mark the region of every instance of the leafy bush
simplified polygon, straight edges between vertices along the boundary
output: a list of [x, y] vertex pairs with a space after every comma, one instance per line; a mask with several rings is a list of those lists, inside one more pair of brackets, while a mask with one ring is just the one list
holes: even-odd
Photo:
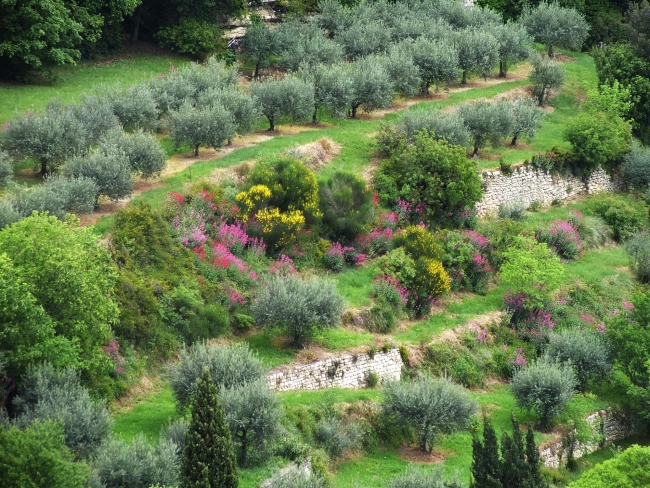
[[182, 348], [180, 355], [180, 361], [169, 366], [167, 374], [173, 391], [180, 408], [187, 407], [193, 393], [196, 383], [204, 367], [208, 369], [217, 388], [232, 388], [259, 379], [262, 374], [262, 366], [259, 360], [251, 353], [246, 345], [231, 346], [219, 345], [209, 345], [205, 343], [197, 343], [188, 348]]
[[119, 124], [119, 120], [113, 112], [113, 108], [110, 99], [105, 96], [95, 94], [91, 95], [86, 94], [82, 94], [78, 103], [73, 106], [74, 115], [86, 130], [88, 136], [89, 142], [96, 143], [106, 134], [114, 130], [120, 130]]
[[452, 347], [449, 343], [441, 342], [427, 346], [424, 355], [423, 362], [423, 366], [430, 375], [437, 376], [449, 376], [455, 381], [468, 388], [484, 386], [485, 376], [483, 372], [485, 365], [475, 358], [468, 350], [463, 347]]
[[23, 429], [12, 426], [0, 426], [0, 449], [3, 453], [2, 462], [3, 484], [10, 487], [21, 487], [26, 486], [56, 488], [86, 488], [90, 470], [84, 462], [74, 462], [74, 456], [64, 444], [63, 425], [52, 421], [36, 422]]
[[13, 171], [12, 162], [11, 158], [8, 153], [0, 149], [0, 189], [4, 188], [10, 184], [13, 178]]
[[539, 242], [547, 244], [552, 249], [562, 258], [569, 260], [578, 258], [583, 248], [583, 244], [579, 235], [577, 223], [573, 222], [557, 220], [551, 225], [549, 230], [541, 229], [536, 232], [536, 237]]
[[310, 120], [314, 106], [314, 85], [293, 76], [288, 76], [282, 79], [269, 79], [262, 82], [251, 83], [250, 88], [252, 96], [261, 107], [261, 111], [267, 118], [269, 122], [269, 131], [274, 131], [276, 123], [285, 118], [295, 121], [305, 121]]
[[644, 147], [638, 144], [633, 144], [629, 153], [625, 155], [623, 169], [623, 177], [625, 181], [630, 187], [642, 190], [647, 188], [650, 184], [650, 148]]
[[160, 175], [165, 166], [166, 159], [166, 154], [155, 136], [138, 130], [133, 135], [128, 135], [121, 131], [113, 131], [107, 134], [103, 139], [101, 143], [102, 147], [106, 148], [110, 151], [111, 146], [124, 153], [128, 161], [132, 173], [136, 174], [144, 178], [149, 178]]
[[275, 207], [282, 212], [295, 211], [301, 211], [310, 224], [320, 216], [318, 185], [314, 174], [303, 162], [293, 158], [284, 156], [279, 156], [258, 162], [248, 176], [246, 189], [259, 185], [267, 186], [271, 194], [266, 203], [269, 207]]
[[116, 90], [111, 91], [106, 95], [110, 101], [113, 112], [117, 117], [123, 126], [139, 128], [150, 131], [157, 129], [159, 123], [158, 118], [159, 113], [155, 98], [150, 88], [144, 84], [137, 84], [128, 88], [124, 91]]
[[0, 202], [0, 230], [20, 220], [21, 216], [12, 203], [11, 199], [2, 199]]
[[416, 431], [419, 449], [424, 452], [431, 452], [433, 445], [438, 434], [452, 433], [469, 425], [471, 415], [475, 412], [477, 407], [476, 403], [465, 389], [454, 384], [446, 378], [433, 378], [425, 377], [409, 383], [388, 383], [385, 388], [384, 408], [387, 414], [396, 414], [400, 421], [410, 426]]
[[545, 44], [548, 49], [548, 56], [552, 57], [555, 45], [575, 50], [580, 50], [590, 28], [583, 14], [573, 8], [562, 7], [558, 2], [549, 3], [542, 2], [534, 7], [529, 5], [525, 5], [521, 16], [521, 21], [535, 41]]
[[223, 405], [237, 455], [238, 464], [243, 467], [247, 466], [251, 454], [258, 461], [268, 454], [270, 446], [278, 432], [281, 413], [276, 395], [269, 388], [266, 379], [261, 378], [254, 381], [249, 381], [240, 385], [221, 389], [219, 397]]
[[[264, 242], [271, 253], [276, 253], [281, 249], [295, 242], [299, 232], [303, 229], [305, 222], [305, 218], [302, 212], [297, 210], [284, 212], [280, 212], [276, 207], [271, 209], [261, 209], [255, 216], [256, 222], [249, 228], [252, 234], [257, 233], [262, 237]], [[259, 231], [256, 231], [255, 224], [259, 224]]]
[[[370, 312], [370, 316], [368, 324], [368, 330], [382, 334], [386, 334], [392, 332], [396, 325], [395, 309], [390, 304], [380, 302], [371, 308]], [[401, 302], [399, 302], [400, 306]], [[398, 299], [399, 301], [399, 294]]]
[[94, 180], [85, 176], [67, 178], [69, 177], [50, 176], [46, 179], [45, 184], [31, 189], [18, 191], [13, 201], [13, 209], [21, 216], [29, 216], [34, 210], [40, 213], [47, 212], [63, 220], [67, 212], [90, 213], [94, 210], [99, 191], [97, 184]]
[[558, 62], [551, 58], [543, 57], [538, 54], [534, 54], [530, 56], [530, 61], [533, 66], [533, 70], [529, 76], [529, 80], [533, 83], [539, 106], [544, 106], [549, 96], [551, 89], [560, 89], [564, 83], [565, 75], [564, 67]]
[[161, 442], [164, 443], [170, 442], [176, 445], [176, 452], [179, 457], [182, 453], [184, 447], [185, 437], [189, 427], [189, 421], [184, 418], [179, 418], [167, 424], [162, 430], [160, 436]]
[[569, 123], [565, 130], [565, 137], [571, 144], [580, 169], [588, 173], [600, 166], [609, 163], [620, 163], [625, 153], [630, 150], [632, 141], [631, 128], [629, 124], [619, 117], [613, 117], [605, 113], [584, 114]]
[[359, 449], [361, 442], [361, 433], [357, 424], [350, 422], [344, 422], [334, 417], [321, 419], [316, 425], [314, 432], [314, 438], [318, 445], [322, 448], [333, 458], [341, 458], [348, 449]]
[[614, 458], [597, 465], [593, 469], [586, 472], [576, 481], [572, 482], [568, 488], [613, 488], [617, 486], [641, 486], [650, 484], [650, 473], [647, 468], [648, 462], [650, 462], [650, 448], [633, 445]]
[[169, 113], [170, 136], [176, 148], [184, 144], [189, 145], [194, 151], [195, 156], [199, 156], [199, 147], [203, 145], [214, 148], [222, 147], [226, 141], [234, 137], [236, 130], [235, 122], [232, 114], [220, 105], [213, 105], [206, 108], [196, 108], [188, 103]]
[[432, 299], [437, 297], [450, 290], [450, 278], [439, 260], [428, 258], [421, 258], [416, 261], [415, 267], [416, 272], [414, 280], [409, 286], [410, 290], [408, 306], [418, 315], [426, 314], [430, 308]]
[[[389, 252], [384, 256], [381, 257], [377, 262], [378, 267], [383, 274], [397, 279], [400, 284], [406, 285], [412, 282], [415, 277], [415, 261], [406, 253], [404, 249], [400, 247]], [[393, 282], [392, 284], [396, 285], [398, 284]], [[399, 291], [399, 287], [395, 289]], [[401, 297], [403, 293], [399, 293]]]
[[199, 60], [203, 60], [209, 55], [224, 50], [226, 46], [221, 36], [220, 30], [216, 23], [212, 22], [199, 20], [192, 18], [182, 17], [177, 24], [163, 28], [155, 36], [162, 44], [179, 53], [184, 54], [188, 54]]
[[508, 101], [491, 102], [480, 100], [479, 101], [469, 102], [458, 107], [458, 114], [463, 120], [473, 142], [473, 155], [477, 155], [479, 150], [485, 146], [489, 140], [495, 145], [499, 145], [502, 139], [512, 133], [515, 126], [515, 118], [511, 107]]
[[421, 258], [440, 259], [442, 252], [434, 234], [429, 231], [425, 228], [421, 226], [414, 226], [412, 225], [407, 227], [400, 232], [396, 234], [393, 242], [396, 247], [401, 247], [415, 261]]
[[586, 201], [586, 208], [588, 212], [602, 218], [611, 227], [613, 236], [616, 240], [623, 241], [631, 237], [634, 233], [647, 227], [648, 223], [648, 210], [646, 205], [641, 201], [635, 199], [631, 196], [614, 195], [605, 193], [591, 198]]
[[341, 246], [339, 243], [332, 243], [329, 249], [322, 258], [323, 264], [328, 270], [335, 272], [339, 272], [344, 268], [347, 253], [354, 250], [354, 248]]
[[520, 136], [534, 137], [537, 128], [546, 114], [537, 108], [537, 104], [533, 99], [527, 98], [517, 98], [509, 101], [513, 119], [513, 125], [510, 136], [512, 136], [511, 145], [515, 146]]
[[14, 405], [20, 414], [19, 423], [25, 425], [38, 421], [52, 420], [61, 421], [64, 427], [65, 444], [78, 456], [88, 458], [110, 434], [112, 426], [112, 419], [104, 404], [93, 402], [87, 389], [81, 386], [79, 375], [74, 369], [55, 370], [49, 363], [40, 366], [30, 367], [22, 378], [20, 395], [14, 399]]
[[515, 203], [509, 204], [503, 203], [499, 205], [498, 212], [498, 217], [501, 219], [510, 219], [518, 221], [524, 220], [526, 217], [526, 208], [524, 204], [520, 203]]
[[484, 293], [492, 273], [492, 267], [487, 257], [488, 243], [486, 238], [476, 233], [462, 233], [455, 231], [443, 231], [440, 235], [439, 239], [442, 248], [441, 261], [451, 280], [451, 290], [466, 290], [480, 293]]
[[424, 470], [410, 467], [407, 472], [397, 477], [389, 484], [389, 488], [461, 488], [464, 486], [456, 477], [452, 479], [448, 479], [445, 475], [443, 470], [439, 468], [431, 470]]
[[374, 215], [374, 210], [371, 193], [366, 186], [365, 181], [350, 173], [336, 172], [326, 181], [319, 184], [319, 192], [320, 210], [323, 216], [322, 222], [331, 238], [350, 240], [355, 238], [370, 221]]
[[581, 238], [586, 248], [591, 249], [601, 248], [611, 237], [611, 233], [607, 224], [601, 217], [585, 216], [578, 222], [578, 230]]
[[377, 372], [373, 371], [367, 371], [364, 376], [365, 384], [367, 388], [375, 388], [379, 385], [380, 381], [380, 378]]
[[283, 469], [279, 471], [269, 480], [269, 488], [325, 488], [327, 484], [325, 479], [306, 470], [297, 466], [292, 466], [287, 469]]
[[335, 327], [338, 323], [343, 305], [343, 299], [338, 293], [334, 282], [313, 278], [305, 280], [295, 276], [275, 276], [259, 288], [254, 302], [252, 306], [252, 312], [257, 325], [267, 328], [283, 327], [297, 345], [302, 346], [310, 340], [317, 328]]
[[176, 453], [178, 447], [172, 442], [162, 440], [156, 445], [152, 445], [144, 436], [140, 435], [129, 443], [115, 439], [112, 439], [102, 446], [97, 455], [94, 463], [96, 467], [98, 476], [103, 486], [107, 488], [119, 488], [127, 486], [135, 488], [148, 488], [153, 485], [168, 486], [174, 486], [178, 483], [179, 471], [179, 458]]
[[632, 265], [637, 279], [643, 283], [647, 283], [650, 282], [650, 235], [646, 232], [641, 232], [636, 234], [625, 243], [625, 248], [632, 261]]
[[133, 191], [134, 183], [129, 162], [124, 153], [120, 152], [115, 148], [105, 151], [95, 151], [84, 158], [78, 157], [66, 163], [63, 169], [63, 174], [68, 177], [75, 178], [88, 178], [94, 181], [97, 186], [98, 195], [103, 195], [115, 201], [130, 196]]
[[600, 334], [584, 330], [565, 330], [549, 334], [549, 343], [545, 353], [552, 361], [569, 364], [575, 371], [579, 391], [585, 391], [589, 380], [604, 381], [607, 377], [611, 368], [611, 354], [609, 346], [604, 337]]
[[578, 382], [573, 369], [570, 365], [553, 362], [545, 358], [541, 358], [536, 363], [516, 372], [511, 380], [510, 389], [519, 407], [535, 411], [540, 419], [540, 427], [547, 432], [552, 427], [554, 418], [559, 415], [573, 396]]
[[371, 112], [375, 110], [389, 107], [392, 100], [393, 88], [393, 84], [385, 62], [380, 58], [376, 56], [367, 56], [357, 60], [353, 65], [352, 76], [354, 84], [354, 94], [350, 106], [351, 117], [355, 119], [359, 108], [363, 108], [364, 112]]

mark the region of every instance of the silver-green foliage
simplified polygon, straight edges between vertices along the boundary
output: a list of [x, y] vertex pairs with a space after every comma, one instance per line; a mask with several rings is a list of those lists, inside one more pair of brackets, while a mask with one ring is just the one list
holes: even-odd
[[350, 105], [354, 94], [354, 82], [351, 69], [347, 64], [338, 64], [332, 66], [318, 65], [311, 69], [300, 74], [302, 76], [313, 81], [315, 89], [315, 103], [317, 107], [322, 107], [331, 114], [337, 117], [343, 117], [347, 109]]
[[354, 96], [351, 103], [351, 109], [352, 117], [355, 118], [358, 108], [362, 107], [364, 111], [369, 112], [375, 110], [389, 107], [392, 101], [393, 84], [385, 65], [377, 56], [368, 56], [357, 60], [354, 64], [352, 74], [354, 82]]
[[113, 147], [109, 147], [102, 150], [96, 150], [85, 157], [77, 157], [68, 162], [63, 168], [63, 175], [69, 178], [88, 178], [94, 181], [97, 186], [98, 194], [103, 195], [114, 201], [131, 196], [134, 184], [128, 159], [124, 153]]
[[500, 23], [493, 26], [490, 31], [498, 41], [499, 45], [499, 54], [500, 76], [506, 77], [510, 65], [528, 58], [530, 52], [532, 39], [525, 27], [522, 23], [508, 21], [504, 24]]
[[354, 18], [352, 9], [342, 4], [336, 0], [319, 0], [318, 5], [319, 13], [315, 16], [314, 20], [318, 26], [328, 32], [329, 36], [332, 37], [342, 31], [346, 30], [352, 23]]
[[646, 189], [650, 184], [650, 148], [634, 143], [631, 150], [624, 158], [623, 175], [626, 183], [632, 187], [638, 189]]
[[525, 5], [520, 21], [526, 28], [531, 36], [537, 41], [547, 46], [549, 56], [553, 55], [553, 46], [558, 46], [579, 51], [588, 35], [589, 26], [583, 14], [572, 8], [561, 7], [557, 2], [548, 3], [544, 1], [533, 7]]
[[458, 69], [459, 63], [459, 51], [453, 43], [446, 41], [432, 41], [423, 37], [413, 40], [403, 41], [398, 47], [403, 55], [410, 54], [413, 59], [413, 63], [420, 69], [421, 85], [421, 93], [426, 94], [432, 85], [438, 86], [442, 83], [455, 81], [458, 77], [459, 73]]
[[138, 175], [143, 178], [149, 178], [160, 175], [165, 166], [166, 158], [166, 154], [158, 141], [154, 135], [139, 130], [130, 135], [120, 131], [113, 131], [107, 134], [101, 141], [101, 147], [107, 149], [112, 147], [121, 152], [125, 155], [132, 173]]
[[77, 213], [92, 213], [99, 191], [98, 186], [94, 180], [85, 176], [73, 177], [51, 176], [46, 179], [44, 184], [30, 189], [24, 188], [20, 189], [11, 200], [16, 214], [21, 218], [29, 216], [33, 211], [42, 212], [48, 212], [60, 219], [64, 218], [66, 213], [72, 212]]
[[465, 488], [464, 484], [460, 482], [457, 476], [450, 479], [445, 475], [443, 469], [439, 467], [432, 470], [426, 470], [410, 467], [405, 473], [395, 478], [388, 486], [390, 488]]
[[161, 440], [158, 444], [152, 445], [142, 434], [130, 442], [112, 439], [105, 443], [98, 452], [94, 461], [98, 477], [104, 488], [148, 488], [153, 485], [168, 486], [176, 486], [178, 481], [180, 466], [176, 443], [166, 440]]
[[132, 86], [123, 91], [121, 90], [115, 90], [108, 92], [107, 96], [111, 104], [113, 112], [117, 117], [122, 125], [126, 127], [132, 127], [152, 131], [158, 128], [159, 123], [158, 119], [159, 111], [153, 92], [146, 84], [141, 83]]
[[632, 263], [632, 267], [638, 280], [644, 283], [650, 282], [650, 235], [646, 232], [640, 232], [636, 234], [625, 243], [625, 248], [631, 259]]
[[290, 71], [297, 71], [301, 65], [306, 65], [313, 66], [319, 64], [324, 64], [329, 65], [343, 60], [343, 49], [340, 44], [330, 39], [326, 38], [319, 29], [315, 34], [296, 39], [285, 48], [278, 58], [281, 66]]
[[303, 345], [312, 337], [315, 329], [334, 327], [338, 324], [343, 306], [343, 299], [336, 290], [335, 282], [314, 277], [309, 279], [304, 279], [294, 276], [277, 276], [270, 279], [258, 289], [256, 298], [252, 306], [252, 313], [258, 326], [272, 329], [277, 327], [284, 328], [297, 345]]
[[0, 149], [0, 189], [4, 188], [10, 184], [13, 178], [13, 168], [12, 164], [13, 162], [11, 156], [6, 152]]
[[245, 34], [241, 40], [240, 46], [242, 53], [250, 59], [255, 65], [254, 77], [257, 78], [259, 75], [259, 69], [268, 65], [270, 56], [274, 53], [275, 46], [273, 33], [266, 22], [260, 22], [252, 25], [247, 28]]
[[78, 456], [87, 457], [94, 453], [111, 432], [112, 420], [104, 404], [92, 400], [87, 389], [81, 385], [79, 376], [74, 369], [57, 370], [47, 363], [42, 365], [29, 367], [26, 373], [21, 380], [21, 393], [13, 403], [19, 413], [18, 421], [22, 426], [37, 421], [49, 419], [63, 421], [65, 444]]
[[336, 40], [342, 45], [348, 59], [352, 60], [373, 54], [385, 51], [389, 48], [391, 39], [391, 33], [389, 28], [382, 21], [373, 22], [362, 18], [357, 20], [348, 28], [337, 35]]
[[466, 103], [458, 107], [457, 113], [464, 121], [465, 125], [471, 135], [475, 154], [490, 141], [497, 146], [502, 138], [511, 133], [514, 123], [514, 118], [509, 103], [505, 101], [494, 102], [494, 103], [482, 100]]
[[190, 79], [184, 75], [184, 70], [176, 70], [171, 72], [164, 76], [156, 77], [149, 81], [149, 85], [158, 108], [162, 115], [174, 110], [178, 110], [184, 104], [192, 101], [196, 94], [196, 88]]
[[113, 108], [110, 100], [106, 97], [95, 94], [91, 95], [84, 94], [81, 97], [81, 101], [73, 106], [74, 115], [86, 130], [89, 143], [96, 143], [103, 135], [112, 130], [119, 128], [119, 120], [113, 112]]
[[275, 124], [279, 119], [284, 117], [296, 121], [308, 121], [312, 115], [314, 104], [314, 84], [294, 76], [287, 76], [282, 79], [269, 78], [260, 82], [253, 82], [250, 86], [251, 94], [270, 124], [269, 131], [275, 130]]
[[403, 52], [402, 50], [393, 48], [389, 51], [388, 55], [379, 58], [384, 61], [386, 69], [393, 84], [394, 91], [406, 97], [411, 97], [416, 94], [422, 83], [422, 79], [419, 67], [415, 64], [412, 56], [408, 53]]
[[219, 397], [222, 402], [240, 466], [246, 466], [250, 457], [254, 456], [258, 460], [270, 452], [271, 443], [279, 431], [279, 422], [281, 413], [276, 395], [269, 388], [265, 379], [261, 378], [240, 385], [220, 390]]
[[179, 362], [169, 366], [167, 374], [171, 386], [177, 401], [181, 409], [187, 406], [193, 393], [196, 382], [201, 374], [204, 367], [208, 369], [214, 382], [218, 388], [232, 388], [259, 379], [262, 375], [263, 370], [260, 361], [251, 353], [246, 345], [209, 345], [205, 343], [195, 343], [189, 348], [184, 347], [181, 351]]
[[458, 49], [458, 66], [462, 71], [462, 81], [464, 85], [467, 81], [468, 75], [477, 74], [485, 78], [490, 75], [492, 71], [499, 63], [499, 50], [500, 46], [498, 40], [491, 34], [485, 31], [469, 28], [457, 32], [455, 41]]
[[564, 82], [565, 74], [565, 69], [560, 63], [549, 57], [543, 57], [538, 54], [535, 54], [530, 57], [530, 61], [533, 66], [533, 70], [529, 76], [529, 80], [535, 85], [535, 90], [538, 100], [538, 105], [543, 106], [549, 94], [549, 90], [561, 88]]
[[353, 422], [345, 422], [335, 417], [321, 419], [317, 424], [314, 431], [314, 438], [320, 447], [324, 449], [332, 458], [341, 458], [350, 449], [358, 449], [361, 445], [361, 431], [358, 424]]
[[176, 446], [176, 452], [179, 457], [182, 453], [184, 446], [185, 435], [189, 426], [189, 420], [185, 418], [181, 417], [167, 424], [162, 430], [160, 436], [161, 442], [173, 442]]
[[220, 105], [214, 105], [204, 108], [196, 108], [186, 103], [179, 110], [170, 112], [168, 120], [170, 129], [170, 136], [176, 147], [186, 144], [194, 150], [194, 154], [198, 157], [200, 145], [216, 148], [222, 147], [226, 141], [231, 139], [236, 134], [236, 127], [233, 115]]
[[468, 130], [465, 126], [464, 121], [457, 113], [443, 113], [433, 110], [410, 110], [405, 112], [398, 126], [404, 131], [409, 139], [413, 140], [418, 131], [424, 130], [435, 135], [436, 139], [445, 139], [451, 144], [469, 147], [470, 135]]
[[7, 198], [0, 200], [0, 230], [18, 221], [21, 217], [15, 208], [11, 200]]
[[576, 329], [550, 333], [549, 342], [545, 354], [553, 361], [570, 364], [574, 369], [578, 383], [578, 388], [584, 392], [590, 380], [602, 381], [606, 379], [611, 369], [611, 353], [609, 345], [604, 335], [581, 329]]
[[535, 411], [540, 419], [540, 427], [546, 431], [552, 427], [554, 418], [561, 413], [565, 406], [573, 397], [578, 383], [574, 370], [569, 364], [557, 363], [543, 356], [535, 363], [516, 372], [511, 380], [510, 389], [519, 407]]
[[327, 484], [325, 479], [310, 472], [309, 470], [302, 467], [292, 466], [291, 467], [283, 469], [274, 475], [268, 482], [268, 488], [326, 488]]
[[238, 87], [234, 86], [228, 86], [222, 89], [213, 89], [204, 93], [212, 95], [212, 101], [207, 105], [221, 105], [232, 115], [236, 128], [236, 134], [243, 135], [252, 131], [256, 123], [261, 115], [259, 109], [250, 95]]
[[471, 415], [477, 410], [477, 405], [467, 390], [445, 378], [438, 378], [424, 377], [408, 383], [391, 382], [386, 385], [385, 390], [384, 408], [387, 414], [395, 414], [400, 422], [413, 428], [416, 433], [419, 447], [421, 451], [431, 451], [437, 435], [441, 434], [452, 433], [469, 425]]
[[511, 145], [515, 145], [519, 137], [526, 136], [531, 138], [535, 136], [536, 130], [546, 114], [538, 109], [536, 101], [529, 98], [517, 98], [509, 101], [511, 113], [512, 113], [513, 123], [510, 135], [512, 136]]

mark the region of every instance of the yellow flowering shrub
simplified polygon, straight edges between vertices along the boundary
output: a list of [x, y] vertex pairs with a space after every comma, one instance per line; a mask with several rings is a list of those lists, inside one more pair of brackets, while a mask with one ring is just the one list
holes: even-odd
[[299, 232], [304, 228], [305, 222], [305, 218], [302, 212], [297, 210], [282, 212], [277, 208], [272, 208], [268, 209], [263, 209], [256, 213], [256, 217], [264, 241], [273, 251], [290, 244], [295, 241]]
[[416, 264], [416, 280], [419, 288], [429, 296], [433, 297], [437, 297], [450, 290], [451, 281], [449, 276], [442, 265], [441, 261], [429, 258], [421, 258]]
[[394, 239], [394, 243], [395, 247], [402, 247], [409, 256], [416, 261], [421, 258], [428, 258], [438, 260], [441, 256], [441, 249], [437, 243], [434, 235], [422, 226], [416, 226], [412, 225], [407, 227], [396, 235]]
[[238, 217], [242, 219], [246, 223], [250, 215], [254, 215], [259, 211], [265, 208], [271, 198], [271, 191], [266, 185], [255, 185], [247, 191], [243, 191], [236, 195], [236, 200], [239, 207], [239, 212]]

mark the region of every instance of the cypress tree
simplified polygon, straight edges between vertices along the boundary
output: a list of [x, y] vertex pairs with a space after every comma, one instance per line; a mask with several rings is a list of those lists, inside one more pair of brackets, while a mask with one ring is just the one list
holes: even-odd
[[235, 458], [230, 431], [225, 420], [223, 407], [217, 396], [217, 390], [209, 372], [206, 368], [197, 382], [196, 390], [192, 402], [192, 414], [189, 428], [186, 434], [181, 464], [181, 477], [180, 488], [237, 488], [238, 484]]
[[484, 423], [483, 444], [475, 435], [473, 443], [473, 449], [472, 478], [471, 488], [502, 488], [502, 484], [500, 479], [502, 475], [502, 463], [499, 456], [499, 448], [496, 433], [491, 423], [488, 419], [484, 419]]
[[523, 438], [518, 422], [514, 414], [510, 414], [513, 427], [513, 433], [512, 437], [505, 433], [503, 434], [501, 447], [504, 467], [501, 480], [504, 487], [524, 487], [529, 486], [530, 473], [526, 460]]
[[526, 460], [528, 465], [530, 488], [546, 488], [547, 485], [541, 474], [541, 460], [538, 448], [535, 442], [534, 435], [532, 427], [529, 427], [527, 432], [526, 441]]

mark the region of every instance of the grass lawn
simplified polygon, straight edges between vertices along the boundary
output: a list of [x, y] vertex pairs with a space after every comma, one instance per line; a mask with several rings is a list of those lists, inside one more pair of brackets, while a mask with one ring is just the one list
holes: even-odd
[[180, 66], [188, 62], [187, 58], [176, 55], [158, 52], [153, 53], [141, 52], [136, 51], [107, 57], [97, 61], [83, 61], [74, 66], [67, 66], [59, 67], [54, 70], [54, 81], [48, 85], [25, 85], [0, 83], [0, 125], [8, 120], [17, 112], [24, 112], [28, 110], [42, 110], [48, 102], [56, 98], [65, 103], [76, 101], [82, 93], [92, 91], [93, 87], [101, 85], [126, 87], [132, 84], [149, 79], [159, 73], [168, 71], [171, 65]]
[[126, 412], [117, 412], [114, 416], [114, 421], [113, 432], [119, 437], [125, 440], [130, 440], [142, 433], [149, 441], [156, 441], [159, 437], [162, 428], [170, 421], [178, 417], [178, 414], [176, 410], [174, 396], [168, 385], [161, 391], [145, 397], [142, 402], [137, 404]]

